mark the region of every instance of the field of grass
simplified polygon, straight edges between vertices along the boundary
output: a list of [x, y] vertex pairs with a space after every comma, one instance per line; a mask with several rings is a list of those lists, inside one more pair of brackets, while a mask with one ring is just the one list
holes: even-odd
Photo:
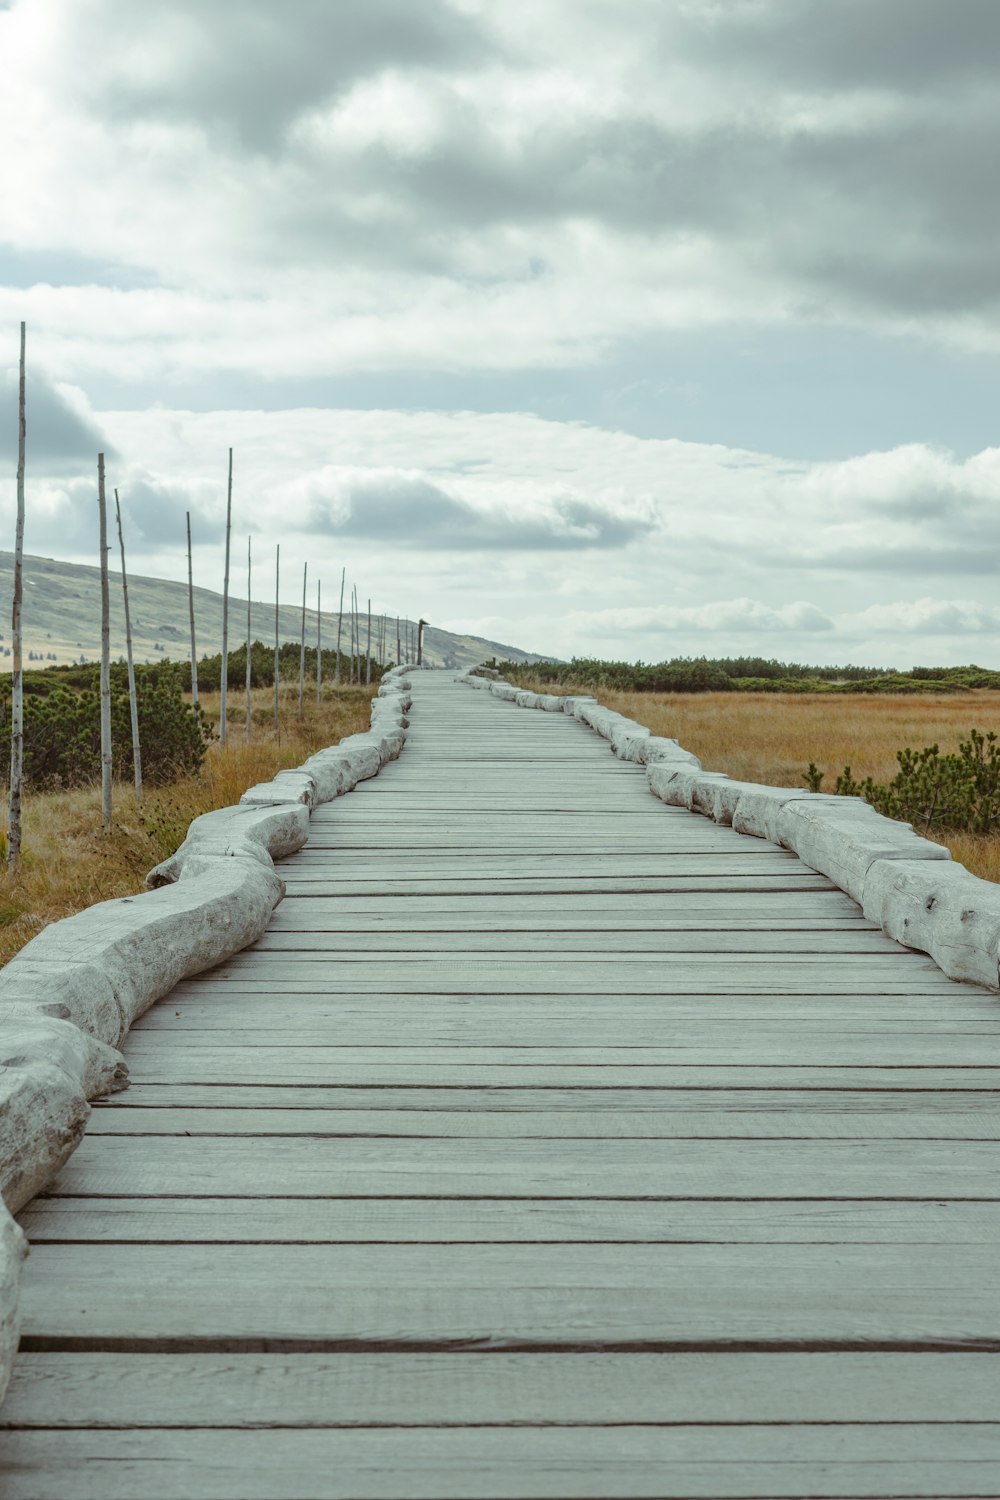
[[[1000, 730], [1000, 692], [985, 689], [946, 695], [855, 695], [744, 693], [643, 693], [598, 689], [594, 694], [609, 707], [649, 727], [655, 734], [672, 737], [699, 757], [706, 769], [721, 771], [733, 777], [775, 785], [805, 787], [804, 772], [811, 761], [826, 773], [822, 790], [833, 791], [837, 775], [849, 764], [857, 780], [870, 775], [879, 782], [889, 782], [897, 771], [896, 750], [938, 743], [942, 751], [954, 751], [971, 728]], [[954, 833], [936, 838], [947, 843], [954, 857], [983, 878], [1000, 881], [1000, 838]], [[518, 672], [518, 684], [540, 691], [552, 691], [552, 687]]]
[[[263, 688], [252, 695], [253, 722], [251, 744], [245, 740], [245, 698], [231, 693], [226, 749], [213, 740], [200, 773], [162, 787], [147, 788], [141, 809], [137, 804], [131, 783], [115, 786], [113, 830], [108, 836], [101, 831], [100, 786], [24, 796], [23, 851], [19, 877], [0, 871], [0, 965], [14, 955], [41, 927], [99, 901], [141, 892], [146, 872], [178, 847], [191, 820], [199, 814], [237, 802], [247, 786], [270, 779], [280, 769], [297, 765], [316, 750], [369, 727], [371, 689], [326, 687], [321, 705], [307, 692], [302, 723], [297, 719], [297, 688], [282, 687], [279, 737], [273, 730], [273, 690]], [[219, 694], [202, 694], [202, 706], [208, 718], [219, 725]]]

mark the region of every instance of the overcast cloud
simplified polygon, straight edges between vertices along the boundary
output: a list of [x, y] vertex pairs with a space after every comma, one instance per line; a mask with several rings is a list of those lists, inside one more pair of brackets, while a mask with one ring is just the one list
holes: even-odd
[[191, 510], [201, 582], [217, 587], [226, 448], [236, 448], [236, 524], [263, 548], [351, 573], [388, 606], [562, 655], [593, 650], [639, 656], [741, 649], [795, 657], [1000, 661], [993, 569], [1000, 544], [1000, 170], [996, 76], [1000, 7], [987, 0], [853, 0], [433, 0], [370, 0], [353, 7], [251, 0], [130, 5], [123, 0], [16, 0], [1, 7], [0, 173], [0, 515], [11, 536], [18, 321], [29, 326], [29, 550], [92, 561], [96, 449], [108, 452], [139, 566], [182, 578], [184, 511]]

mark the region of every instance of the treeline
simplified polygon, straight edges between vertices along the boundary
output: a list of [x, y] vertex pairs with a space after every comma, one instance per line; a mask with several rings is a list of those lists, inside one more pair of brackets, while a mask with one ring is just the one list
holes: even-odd
[[[341, 685], [370, 683], [377, 686], [383, 675], [394, 663], [380, 664], [373, 655], [370, 660], [362, 653], [354, 657], [335, 650], [321, 649], [321, 680], [328, 685], [338, 678]], [[251, 686], [257, 688], [274, 686], [274, 645], [255, 640], [250, 647]], [[288, 641], [279, 647], [279, 683], [298, 683], [301, 669], [301, 643]], [[199, 692], [220, 691], [222, 652], [200, 658], [197, 671]], [[228, 683], [233, 702], [233, 711], [237, 711], [238, 695], [245, 682], [246, 664], [246, 645], [228, 653]], [[306, 646], [304, 655], [306, 691], [313, 690], [316, 680], [317, 653], [315, 646]]]
[[[38, 791], [92, 784], [101, 763], [101, 703], [99, 666], [74, 665], [24, 673], [23, 771], [25, 784]], [[159, 785], [199, 770], [212, 732], [201, 712], [185, 700], [186, 670], [181, 664], [166, 662], [134, 668], [143, 775], [148, 782]], [[111, 664], [111, 739], [113, 776], [130, 779], [134, 771], [128, 677], [126, 664]], [[0, 682], [0, 713], [3, 729], [10, 729], [11, 681]], [[9, 778], [11, 753], [9, 733], [0, 735], [0, 778]]]
[[831, 693], [950, 693], [982, 688], [1000, 689], [1000, 674], [974, 665], [954, 667], [915, 667], [906, 671], [852, 665], [821, 667], [755, 657], [723, 658], [677, 658], [655, 664], [574, 657], [570, 662], [537, 662], [527, 665], [504, 661], [489, 663], [510, 680], [538, 679], [548, 685], [584, 691], [603, 688], [624, 691], [676, 693], [719, 692]]

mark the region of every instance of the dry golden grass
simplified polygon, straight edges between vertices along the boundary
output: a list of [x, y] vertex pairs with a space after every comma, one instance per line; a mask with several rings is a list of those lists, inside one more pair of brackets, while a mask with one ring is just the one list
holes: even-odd
[[[603, 704], [649, 727], [653, 733], [674, 738], [700, 758], [706, 769], [721, 771], [733, 777], [774, 785], [803, 787], [806, 768], [812, 760], [825, 774], [824, 790], [833, 791], [837, 775], [849, 764], [856, 779], [891, 780], [897, 770], [896, 751], [907, 746], [918, 748], [937, 742], [942, 752], [954, 751], [971, 728], [1000, 730], [1000, 693], [984, 690], [952, 695], [775, 694], [733, 693], [673, 694], [623, 692], [601, 689], [595, 694]], [[1000, 838], [955, 834], [935, 838], [948, 844], [954, 857], [983, 878], [1000, 881]], [[518, 675], [520, 685], [551, 692], [550, 685]]]
[[[141, 809], [130, 784], [115, 786], [113, 831], [107, 836], [101, 831], [100, 786], [24, 796], [23, 851], [20, 875], [0, 874], [0, 963], [4, 963], [44, 926], [96, 902], [142, 891], [145, 873], [179, 845], [191, 820], [202, 813], [237, 802], [248, 785], [268, 780], [280, 769], [299, 764], [314, 751], [369, 727], [371, 689], [326, 687], [322, 704], [315, 703], [315, 687], [307, 697], [302, 724], [297, 719], [297, 689], [282, 689], [280, 735], [274, 735], [272, 690], [254, 691], [251, 744], [246, 744], [243, 694], [231, 695], [226, 749], [213, 740], [200, 773], [160, 788], [147, 788]], [[208, 694], [201, 701], [208, 717], [218, 724], [218, 694]]]

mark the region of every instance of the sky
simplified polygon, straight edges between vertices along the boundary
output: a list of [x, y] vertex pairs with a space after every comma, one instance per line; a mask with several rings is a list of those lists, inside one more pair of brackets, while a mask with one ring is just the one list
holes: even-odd
[[756, 654], [801, 662], [1000, 665], [1000, 94], [996, 89], [1000, 4], [988, 0], [539, 0], [149, 0], [0, 0], [0, 547], [13, 547], [19, 321], [28, 324], [27, 552], [74, 561], [97, 561], [96, 452], [121, 496], [131, 569], [186, 579], [185, 511], [191, 511], [197, 583], [222, 590], [227, 448], [234, 448], [234, 556], [252, 540], [266, 598], [278, 542], [289, 603], [305, 561], [333, 603], [343, 568], [373, 605], [540, 652], [656, 661], [676, 655]]

